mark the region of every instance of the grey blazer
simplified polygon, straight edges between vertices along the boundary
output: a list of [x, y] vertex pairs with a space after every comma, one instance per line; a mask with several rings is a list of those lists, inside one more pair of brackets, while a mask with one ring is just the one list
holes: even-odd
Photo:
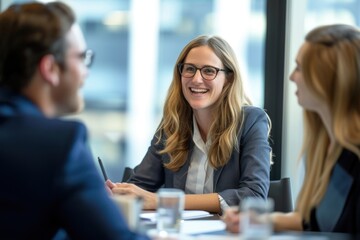
[[[250, 106], [243, 107], [244, 113], [244, 123], [238, 134], [239, 144], [239, 150], [234, 150], [228, 162], [225, 166], [214, 170], [214, 192], [219, 193], [229, 206], [238, 205], [243, 198], [248, 197], [260, 197], [266, 199], [269, 187], [270, 163], [271, 148], [268, 141], [269, 122], [266, 114], [261, 108]], [[188, 169], [190, 165], [191, 153], [184, 165], [176, 172], [171, 171], [165, 168], [162, 164], [170, 161], [168, 154], [158, 154], [158, 151], [165, 147], [161, 144], [156, 144], [157, 138], [155, 135], [150, 146], [142, 162], [134, 169], [134, 173], [128, 182], [133, 183], [147, 191], [156, 192], [160, 187], [185, 189]], [[193, 150], [194, 143], [192, 141], [189, 152]]]

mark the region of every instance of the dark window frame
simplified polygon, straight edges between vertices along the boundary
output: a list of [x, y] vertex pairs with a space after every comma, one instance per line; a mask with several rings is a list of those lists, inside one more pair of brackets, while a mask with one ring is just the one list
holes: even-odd
[[271, 145], [273, 153], [273, 159], [274, 163], [271, 168], [270, 177], [271, 180], [276, 180], [281, 178], [282, 160], [282, 155], [283, 113], [284, 77], [285, 55], [286, 22], [287, 0], [268, 0], [266, 10], [266, 20], [267, 24], [265, 42], [265, 50], [264, 79], [265, 77], [264, 86], [264, 108], [268, 114], [272, 122], [271, 136]]

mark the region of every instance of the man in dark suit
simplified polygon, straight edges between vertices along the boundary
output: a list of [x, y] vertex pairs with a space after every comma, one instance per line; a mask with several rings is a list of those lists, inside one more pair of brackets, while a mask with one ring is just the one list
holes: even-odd
[[60, 229], [64, 229], [70, 239], [148, 239], [130, 231], [116, 206], [111, 200], [100, 177], [87, 144], [86, 128], [81, 122], [60, 120], [58, 117], [79, 111], [83, 108], [83, 99], [79, 92], [87, 75], [93, 56], [92, 51], [86, 49], [86, 44], [79, 26], [75, 22], [74, 12], [65, 3], [53, 2], [46, 4], [38, 3], [16, 4], [11, 6], [0, 15], [0, 222], [0, 239], [52, 239]]

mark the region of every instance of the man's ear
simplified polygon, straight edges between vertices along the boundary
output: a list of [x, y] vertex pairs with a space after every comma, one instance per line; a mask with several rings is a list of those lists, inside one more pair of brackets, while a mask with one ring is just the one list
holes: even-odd
[[59, 65], [56, 61], [53, 55], [49, 54], [47, 54], [41, 58], [39, 65], [39, 72], [43, 79], [50, 84], [54, 86], [57, 86], [59, 83], [59, 79], [60, 69]]

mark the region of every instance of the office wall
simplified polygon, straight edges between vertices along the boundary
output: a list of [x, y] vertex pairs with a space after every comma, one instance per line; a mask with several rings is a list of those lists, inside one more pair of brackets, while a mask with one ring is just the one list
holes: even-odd
[[3, 10], [7, 8], [13, 1], [14, 0], [0, 0], [0, 10]]

